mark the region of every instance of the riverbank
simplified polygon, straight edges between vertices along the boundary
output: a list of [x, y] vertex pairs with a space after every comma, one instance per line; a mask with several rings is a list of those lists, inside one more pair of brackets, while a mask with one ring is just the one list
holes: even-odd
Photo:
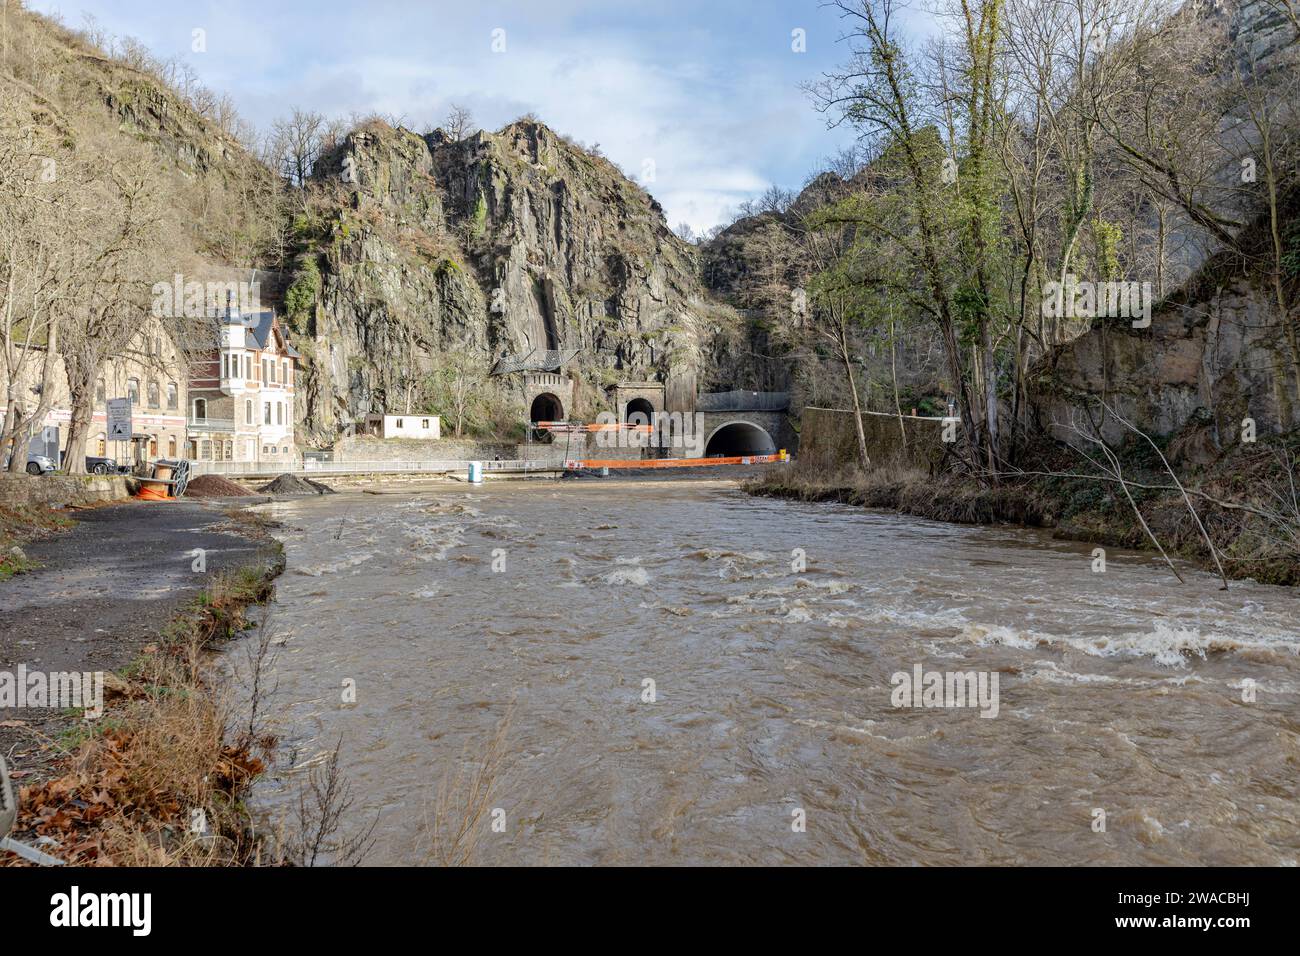
[[1262, 445], [1229, 453], [1211, 467], [1193, 470], [1181, 477], [1196, 510], [1196, 516], [1155, 455], [1130, 446], [1120, 458], [1132, 505], [1117, 482], [1083, 472], [1063, 452], [1047, 459], [1037, 472], [1005, 476], [996, 484], [952, 476], [935, 477], [918, 468], [882, 467], [867, 473], [851, 469], [827, 474], [797, 463], [788, 469], [772, 469], [741, 486], [750, 494], [795, 500], [837, 502], [960, 524], [1005, 524], [1051, 529], [1058, 539], [1137, 550], [1157, 550], [1134, 512], [1134, 503], [1166, 552], [1217, 573], [1217, 565], [1200, 526], [1209, 534], [1226, 578], [1282, 585], [1300, 585], [1300, 504], [1296, 497], [1297, 478], [1281, 450]]
[[[1221, 592], [1214, 577], [1179, 563], [1186, 587], [1149, 555], [1108, 548], [1108, 574], [1090, 573], [1090, 549], [1038, 530], [917, 520], [890, 512], [747, 496], [731, 481], [618, 481], [606, 480], [461, 483], [403, 496], [344, 494], [273, 501], [289, 569], [276, 585], [274, 628], [281, 652], [266, 709], [285, 759], [256, 782], [249, 804], [270, 825], [296, 819], [306, 774], [335, 752], [355, 792], [335, 841], [374, 832], [367, 865], [775, 865], [781, 863], [919, 865], [1283, 865], [1295, 861], [1294, 727], [1300, 681], [1293, 591], [1242, 582]], [[898, 706], [893, 676], [923, 672], [996, 674], [998, 708]], [[1094, 830], [1095, 808], [1106, 809], [1108, 830]], [[806, 814], [806, 831], [790, 828], [796, 809]]]
[[23, 549], [32, 567], [0, 584], [0, 670], [49, 673], [103, 673], [104, 713], [89, 721], [78, 711], [33, 707], [0, 710], [0, 746], [20, 794], [20, 817], [12, 835], [72, 864], [239, 864], [255, 860], [260, 851], [242, 807], [242, 794], [260, 770], [275, 742], [244, 732], [225, 681], [215, 672], [212, 649], [246, 629], [250, 607], [266, 600], [283, 565], [283, 550], [267, 533], [267, 522], [230, 501], [119, 504], [78, 513], [72, 528], [31, 542]]

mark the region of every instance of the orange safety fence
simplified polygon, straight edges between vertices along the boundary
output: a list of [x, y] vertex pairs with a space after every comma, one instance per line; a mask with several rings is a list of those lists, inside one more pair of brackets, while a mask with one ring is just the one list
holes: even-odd
[[784, 449], [775, 454], [765, 455], [712, 458], [664, 459], [565, 460], [564, 465], [565, 469], [594, 469], [598, 468], [631, 469], [688, 467], [742, 464], [743, 465], [788, 462], [790, 457]]
[[624, 431], [639, 432], [648, 434], [653, 432], [655, 426], [647, 424], [643, 425], [628, 423], [592, 423], [588, 424], [578, 423], [542, 421], [534, 423], [535, 428], [551, 431], [565, 432], [570, 431], [590, 432], [615, 431]]

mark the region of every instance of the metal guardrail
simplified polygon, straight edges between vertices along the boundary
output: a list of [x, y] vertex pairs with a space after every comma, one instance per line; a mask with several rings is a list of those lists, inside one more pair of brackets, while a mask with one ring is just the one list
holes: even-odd
[[278, 462], [192, 461], [191, 476], [210, 474], [233, 476], [261, 476], [272, 477], [286, 473], [305, 475], [353, 474], [362, 473], [419, 474], [441, 474], [467, 472], [470, 461], [478, 461], [486, 472], [519, 472], [559, 470], [564, 467], [563, 459], [559, 457], [552, 459], [530, 459], [496, 460], [472, 459], [404, 461], [313, 461]]

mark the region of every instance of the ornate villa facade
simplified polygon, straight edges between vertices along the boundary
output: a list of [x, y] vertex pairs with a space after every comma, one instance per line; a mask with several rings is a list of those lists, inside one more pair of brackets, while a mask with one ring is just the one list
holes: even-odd
[[298, 459], [294, 433], [296, 364], [299, 354], [288, 342], [277, 316], [269, 310], [242, 314], [233, 301], [228, 304], [219, 326], [217, 349], [193, 360], [188, 391], [188, 458], [202, 461], [265, 462], [291, 464]]

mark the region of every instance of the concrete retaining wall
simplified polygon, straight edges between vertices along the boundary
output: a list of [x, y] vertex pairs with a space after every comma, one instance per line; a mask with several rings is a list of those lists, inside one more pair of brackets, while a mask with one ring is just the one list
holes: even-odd
[[512, 443], [496, 443], [449, 440], [437, 440], [381, 439], [369, 436], [340, 438], [334, 448], [334, 462], [430, 461], [510, 459], [515, 456], [516, 446]]
[[130, 496], [133, 480], [123, 476], [64, 476], [60, 475], [34, 476], [0, 473], [0, 507], [13, 508], [62, 508], [70, 506], [83, 506], [110, 501], [124, 500]]

